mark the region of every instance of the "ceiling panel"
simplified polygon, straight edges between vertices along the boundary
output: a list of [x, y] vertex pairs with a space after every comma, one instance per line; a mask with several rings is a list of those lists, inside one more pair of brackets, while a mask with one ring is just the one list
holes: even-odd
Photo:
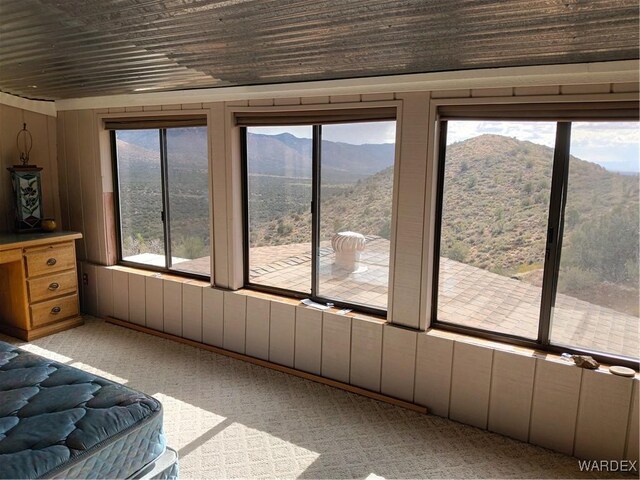
[[56, 99], [141, 92], [331, 79], [497, 67], [637, 59], [639, 43], [638, 5], [636, 0], [416, 0], [394, 1], [366, 0], [170, 0], [0, 0], [0, 91], [31, 98]]

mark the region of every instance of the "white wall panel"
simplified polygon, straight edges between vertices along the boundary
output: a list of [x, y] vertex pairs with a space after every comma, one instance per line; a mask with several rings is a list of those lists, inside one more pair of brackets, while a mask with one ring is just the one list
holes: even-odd
[[456, 341], [454, 346], [450, 406], [450, 418], [454, 420], [481, 428], [487, 428], [491, 376], [493, 353], [492, 349], [476, 345], [463, 343]]
[[407, 401], [413, 401], [417, 342], [417, 333], [411, 330], [399, 328], [388, 324], [383, 329], [383, 343], [381, 393]]
[[294, 365], [296, 369], [319, 375], [321, 371], [322, 324], [322, 312], [312, 308], [299, 305], [296, 310], [295, 343], [295, 360]]
[[295, 323], [296, 307], [290, 304], [273, 301], [271, 302], [270, 323], [270, 332], [269, 361], [286, 366], [294, 367], [295, 344]]
[[224, 319], [223, 342], [223, 348], [239, 353], [245, 353], [246, 313], [246, 296], [228, 291], [224, 293]]
[[224, 304], [223, 291], [212, 288], [204, 288], [203, 293], [203, 342], [210, 345], [222, 347], [223, 343], [224, 315]]
[[332, 313], [324, 312], [323, 317], [322, 344], [322, 376], [346, 383], [349, 382], [351, 336], [351, 318], [346, 316], [337, 315]]
[[444, 417], [449, 417], [449, 407], [454, 341], [449, 339], [422, 333], [418, 335], [416, 369], [415, 402], [428, 407], [430, 413]]
[[352, 318], [351, 341], [351, 353], [350, 384], [373, 391], [380, 392], [380, 387], [382, 352], [383, 323], [356, 318]]
[[246, 333], [246, 354], [264, 360], [268, 360], [269, 356], [269, 336], [270, 314], [270, 301], [266, 299], [248, 296], [247, 298]]

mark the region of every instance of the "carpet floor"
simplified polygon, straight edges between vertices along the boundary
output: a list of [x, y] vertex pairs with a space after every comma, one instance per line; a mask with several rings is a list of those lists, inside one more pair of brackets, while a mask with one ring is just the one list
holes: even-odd
[[87, 316], [84, 326], [37, 340], [28, 344], [0, 335], [0, 339], [17, 344], [30, 351], [124, 384], [152, 395], [163, 403], [165, 427], [169, 445], [179, 451], [181, 478], [434, 478], [603, 478], [603, 473], [580, 473], [577, 459], [435, 416], [424, 415], [207, 351], [109, 324]]

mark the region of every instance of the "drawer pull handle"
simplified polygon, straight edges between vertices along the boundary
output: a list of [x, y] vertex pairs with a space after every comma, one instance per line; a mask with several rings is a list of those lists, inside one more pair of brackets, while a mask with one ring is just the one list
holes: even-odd
[[61, 309], [59, 306], [58, 306], [51, 308], [51, 312], [52, 314], [56, 314], [60, 313]]
[[48, 266], [54, 266], [57, 262], [58, 261], [54, 258], [49, 258], [46, 263], [47, 263]]
[[52, 291], [57, 290], [59, 288], [59, 284], [54, 282], [49, 285], [48, 289]]

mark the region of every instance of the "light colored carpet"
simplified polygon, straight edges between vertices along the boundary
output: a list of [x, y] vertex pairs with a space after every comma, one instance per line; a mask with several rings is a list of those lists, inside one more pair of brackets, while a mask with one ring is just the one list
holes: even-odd
[[21, 345], [30, 351], [131, 386], [154, 396], [164, 404], [165, 427], [169, 445], [179, 451], [182, 478], [431, 478], [569, 478], [590, 476], [580, 472], [576, 459], [441, 418], [422, 415], [329, 387], [199, 349], [118, 327], [87, 316], [87, 325], [26, 344], [4, 336], [0, 339]]

